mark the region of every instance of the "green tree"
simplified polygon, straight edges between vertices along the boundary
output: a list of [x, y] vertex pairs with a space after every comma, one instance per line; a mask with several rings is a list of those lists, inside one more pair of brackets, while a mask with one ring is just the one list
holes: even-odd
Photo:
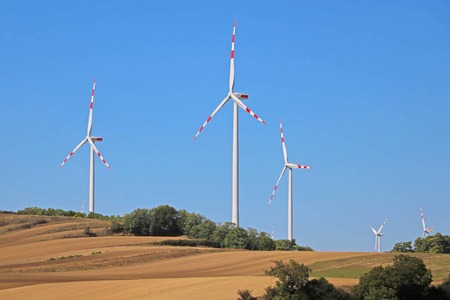
[[400, 300], [417, 300], [426, 299], [426, 295], [428, 288], [432, 281], [431, 271], [428, 269], [420, 258], [413, 257], [402, 254], [394, 257], [394, 262], [392, 266], [379, 266], [375, 267], [368, 272], [361, 276], [360, 280], [358, 285], [354, 287], [354, 293], [361, 299], [366, 299], [366, 297], [378, 297], [380, 293], [386, 298], [392, 297], [392, 291], [395, 291], [395, 296]]
[[427, 241], [426, 239], [420, 237], [416, 239], [414, 243], [414, 252], [423, 253], [429, 253], [431, 246]]
[[291, 240], [286, 239], [282, 240], [277, 240], [275, 241], [276, 245], [276, 250], [281, 251], [292, 251], [296, 250], [298, 246], [296, 243], [295, 239]]
[[150, 213], [148, 209], [137, 209], [130, 213], [124, 216], [124, 229], [133, 234], [138, 235], [149, 235], [150, 222], [151, 218]]
[[201, 223], [193, 226], [190, 230], [188, 236], [191, 238], [203, 239], [210, 240], [216, 228], [216, 224], [212, 221], [208, 219], [206, 219]]
[[236, 300], [255, 300], [258, 298], [253, 297], [251, 293], [252, 293], [252, 291], [247, 289], [243, 290], [238, 290], [237, 293], [239, 296], [240, 297]]
[[446, 235], [442, 235], [441, 233], [437, 233], [433, 236], [429, 236], [425, 238], [420, 238], [420, 237], [416, 239], [414, 244], [415, 252], [426, 253], [450, 253], [450, 236]]
[[364, 300], [398, 300], [398, 298], [396, 295], [396, 291], [392, 288], [388, 288], [383, 286], [379, 288], [370, 288], [367, 294], [365, 295]]
[[255, 229], [249, 228], [247, 230], [248, 240], [247, 249], [252, 250], [259, 250], [270, 251], [275, 250], [276, 246], [276, 244], [274, 240], [272, 240], [269, 234], [264, 232], [259, 232]]
[[401, 252], [405, 253], [410, 252], [414, 252], [413, 248], [412, 247], [412, 242], [410, 241], [406, 242], [402, 242], [396, 243], [391, 251], [392, 252]]
[[114, 219], [110, 221], [110, 225], [107, 229], [114, 233], [118, 233], [123, 232], [124, 228], [123, 227], [123, 223], [122, 225], [119, 220]]
[[190, 230], [186, 228], [186, 223], [188, 216], [189, 213], [184, 209], [181, 209], [177, 211], [178, 218], [177, 216], [177, 223], [178, 227], [182, 233], [182, 234], [187, 235], [188, 235], [189, 231]]
[[235, 226], [230, 229], [222, 242], [222, 248], [246, 249], [248, 245], [248, 237], [247, 233], [244, 229], [240, 227]]
[[[321, 278], [308, 281], [305, 285], [300, 291], [301, 297], [300, 295], [299, 299], [303, 299], [326, 300], [348, 300], [352, 299], [352, 296], [342, 290], [335, 288], [333, 284], [329, 283], [325, 278], [321, 277]], [[376, 298], [376, 300], [380, 300], [383, 298]]]
[[161, 205], [157, 207], [150, 210], [151, 215], [150, 220], [149, 234], [156, 236], [174, 236], [182, 234], [177, 224], [178, 218], [178, 214], [175, 208], [167, 205]]
[[266, 288], [266, 295], [268, 299], [300, 299], [294, 295], [300, 295], [300, 290], [305, 286], [308, 281], [311, 270], [310, 268], [291, 259], [286, 264], [281, 261], [274, 261], [275, 266], [270, 268], [270, 270], [266, 270], [264, 274], [278, 278], [278, 280], [275, 284], [275, 287], [271, 287]]
[[224, 243], [225, 238], [231, 229], [236, 226], [235, 224], [230, 222], [226, 222], [226, 223], [217, 225], [212, 237], [212, 239], [216, 247], [218, 247], [225, 248]]
[[177, 224], [183, 234], [187, 235], [191, 238], [204, 239], [211, 239], [212, 236], [216, 227], [216, 224], [202, 215], [194, 213], [189, 213], [185, 210], [178, 210], [178, 219]]
[[399, 285], [397, 291], [397, 295], [400, 300], [424, 299], [426, 292], [432, 281], [431, 271], [427, 269], [422, 259], [405, 255], [401, 255], [394, 257], [393, 267], [396, 271]]

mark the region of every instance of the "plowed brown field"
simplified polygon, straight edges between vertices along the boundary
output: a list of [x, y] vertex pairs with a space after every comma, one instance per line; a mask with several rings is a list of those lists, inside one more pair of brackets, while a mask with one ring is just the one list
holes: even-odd
[[[164, 237], [107, 236], [91, 237], [83, 237], [85, 225], [90, 225], [93, 232], [105, 235], [107, 222], [74, 218], [66, 218], [46, 217], [46, 224], [42, 221], [44, 217], [30, 216], [10, 216], [0, 215], [0, 299], [190, 299], [237, 299], [237, 289], [253, 289], [253, 295], [260, 296], [264, 294], [264, 288], [275, 283], [275, 279], [264, 275], [264, 271], [273, 265], [273, 260], [286, 260], [293, 259], [303, 264], [317, 266], [321, 276], [325, 272], [327, 263], [341, 267], [348, 261], [353, 264], [361, 258], [364, 269], [374, 265], [387, 264], [393, 259], [391, 254], [344, 252], [298, 252], [256, 251], [186, 247], [158, 246], [153, 243], [169, 238]], [[355, 285], [358, 280], [356, 275], [342, 276], [338, 274], [334, 278], [326, 276], [329, 281], [338, 286]], [[374, 263], [370, 263], [371, 258], [375, 258]]]

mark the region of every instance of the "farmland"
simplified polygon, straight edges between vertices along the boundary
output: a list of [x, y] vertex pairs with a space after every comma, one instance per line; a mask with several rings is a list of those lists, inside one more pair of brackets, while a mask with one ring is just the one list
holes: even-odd
[[[31, 294], [36, 299], [70, 299], [92, 297], [100, 299], [140, 299], [144, 298], [161, 299], [237, 299], [237, 289], [251, 289], [256, 297], [264, 294], [264, 288], [275, 283], [275, 279], [264, 275], [264, 271], [272, 266], [274, 260], [286, 260], [293, 259], [312, 268], [312, 277], [325, 276], [331, 283], [341, 287], [356, 285], [359, 276], [374, 266], [390, 264], [394, 255], [389, 253], [339, 252], [309, 252], [257, 251], [212, 248], [204, 247], [185, 247], [163, 246], [159, 242], [169, 239], [186, 239], [186, 237], [147, 237], [123, 235], [112, 235], [107, 230], [108, 222], [81, 218], [13, 215], [0, 214], [0, 299], [18, 299], [29, 298]], [[443, 254], [412, 254], [421, 258], [432, 271], [435, 282], [440, 282], [450, 274], [450, 256]], [[90, 228], [91, 236], [86, 236], [86, 227]]]

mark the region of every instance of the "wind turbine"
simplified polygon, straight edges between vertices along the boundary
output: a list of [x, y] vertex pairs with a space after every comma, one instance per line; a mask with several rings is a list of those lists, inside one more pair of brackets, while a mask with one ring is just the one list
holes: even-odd
[[432, 227], [426, 228], [424, 219], [422, 209], [422, 207], [420, 208], [421, 212], [421, 216], [423, 227], [423, 231], [422, 238], [424, 238], [425, 234], [427, 238], [429, 234], [429, 233], [434, 231], [433, 230], [434, 226]]
[[293, 239], [293, 219], [292, 188], [292, 169], [295, 168], [312, 169], [312, 167], [303, 166], [291, 163], [288, 162], [287, 152], [284, 141], [282, 126], [281, 120], [280, 120], [281, 142], [282, 140], [283, 151], [285, 163], [284, 167], [273, 191], [269, 202], [268, 207], [270, 206], [272, 199], [279, 183], [285, 172], [288, 167], [289, 169], [289, 179], [288, 200], [288, 239], [291, 240]]
[[[385, 235], [384, 234], [380, 233], [383, 227], [388, 219], [388, 217], [383, 223], [377, 232], [371, 225], [370, 227], [375, 235], [375, 252], [380, 252], [381, 252], [381, 237]], [[378, 243], [378, 251], [377, 250], [377, 241]]]
[[233, 91], [235, 79], [234, 72], [234, 50], [235, 28], [236, 21], [234, 21], [233, 34], [231, 52], [230, 74], [229, 83], [229, 91], [227, 95], [202, 126], [193, 139], [194, 141], [206, 125], [219, 110], [225, 105], [228, 100], [232, 99], [234, 103], [233, 126], [233, 146], [232, 169], [232, 222], [238, 226], [239, 226], [239, 183], [238, 160], [238, 105], [265, 125], [266, 123], [256, 115], [246, 106], [245, 106], [241, 100], [248, 99], [248, 94], [237, 93]]
[[64, 165], [69, 158], [82, 146], [87, 142], [89, 142], [91, 150], [90, 153], [90, 175], [89, 196], [89, 212], [94, 213], [94, 151], [98, 156], [105, 164], [110, 170], [111, 168], [100, 154], [96, 147], [95, 148], [94, 142], [101, 142], [104, 138], [93, 136], [91, 136], [92, 124], [92, 115], [94, 95], [96, 79], [94, 79], [93, 89], [91, 99], [90, 109], [89, 116], [87, 131], [87, 135], [85, 139], [83, 139], [81, 143], [70, 153], [60, 166], [60, 169]]

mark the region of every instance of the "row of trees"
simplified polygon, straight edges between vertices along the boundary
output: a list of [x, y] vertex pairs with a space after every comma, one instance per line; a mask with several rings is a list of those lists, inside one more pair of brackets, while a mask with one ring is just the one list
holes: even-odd
[[121, 220], [121, 216], [115, 216], [113, 215], [109, 216], [96, 213], [88, 213], [88, 214], [80, 212], [76, 212], [71, 210], [66, 211], [61, 209], [46, 208], [32, 207], [28, 207], [17, 211], [17, 214], [28, 215], [54, 216], [58, 216], [75, 217], [95, 219], [105, 220], [109, 221], [110, 220]]
[[137, 209], [130, 213], [123, 216], [104, 216], [100, 214], [90, 213], [86, 216], [85, 214], [71, 211], [64, 211], [60, 209], [45, 209], [34, 207], [30, 207], [18, 211], [19, 214], [25, 214], [55, 216], [84, 217], [95, 219], [109, 220], [110, 224], [109, 229], [115, 233], [127, 233], [144, 236], [174, 236], [187, 235], [189, 238], [206, 241], [206, 244], [214, 247], [256, 250], [304, 251], [313, 251], [311, 247], [297, 245], [295, 241], [285, 240], [280, 240], [274, 241], [268, 233], [260, 232], [255, 229], [250, 228], [244, 229], [236, 226], [232, 223], [216, 223], [197, 213], [190, 213], [183, 209], [177, 210], [169, 205], [163, 205], [149, 209]]
[[137, 209], [123, 217], [123, 223], [121, 224], [117, 221], [112, 221], [112, 227], [116, 228], [118, 231], [123, 230], [136, 235], [175, 236], [183, 234], [193, 239], [208, 240], [213, 247], [255, 250], [259, 250], [314, 251], [310, 247], [298, 246], [295, 241], [283, 240], [273, 241], [269, 234], [264, 232], [259, 232], [255, 229], [250, 228], [244, 229], [236, 226], [232, 223], [228, 222], [224, 223], [216, 223], [197, 213], [190, 213], [183, 209], [178, 210], [167, 205], [163, 205], [150, 209]]
[[[274, 286], [270, 286], [266, 288], [266, 292], [265, 299], [336, 300], [450, 300], [450, 277], [440, 285], [436, 286], [431, 286], [432, 278], [431, 272], [420, 258], [411, 257], [407, 255], [399, 255], [394, 257], [393, 265], [384, 267], [380, 266], [375, 267], [361, 277], [358, 285], [356, 285], [350, 293], [344, 291], [336, 288], [324, 278], [308, 280], [311, 272], [310, 268], [291, 259], [287, 264], [280, 261], [275, 261], [275, 266], [264, 272], [268, 275], [278, 278]], [[251, 291], [245, 290], [243, 291], [238, 291], [241, 300], [248, 299], [257, 299], [251, 296]]]
[[391, 252], [402, 252], [431, 253], [450, 253], [450, 236], [446, 235], [442, 235], [441, 233], [436, 233], [435, 235], [424, 238], [417, 238], [414, 243], [414, 248], [411, 241], [405, 242], [400, 242], [395, 244]]

